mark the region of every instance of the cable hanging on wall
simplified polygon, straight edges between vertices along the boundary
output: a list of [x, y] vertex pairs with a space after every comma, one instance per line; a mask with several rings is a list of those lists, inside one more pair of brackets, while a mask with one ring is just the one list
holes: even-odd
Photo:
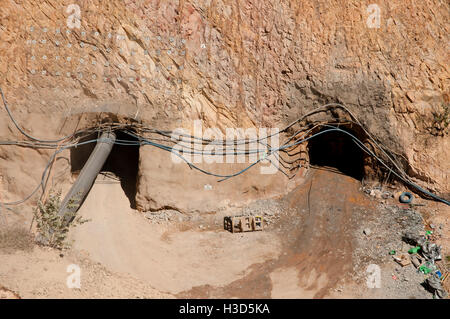
[[[175, 143], [172, 131], [164, 131], [144, 126], [139, 124], [105, 123], [92, 128], [80, 130], [58, 139], [40, 139], [27, 134], [14, 118], [8, 106], [1, 87], [0, 92], [8, 115], [15, 126], [24, 136], [33, 141], [0, 141], [0, 145], [4, 145], [48, 149], [55, 149], [41, 176], [41, 181], [30, 194], [21, 200], [0, 204], [6, 206], [17, 205], [25, 202], [34, 196], [41, 189], [44, 193], [46, 186], [46, 177], [53, 161], [57, 155], [67, 149], [91, 143], [96, 143], [99, 139], [92, 139], [82, 142], [72, 142], [88, 136], [94, 132], [99, 133], [117, 130], [123, 130], [138, 141], [123, 140], [117, 139], [114, 144], [128, 146], [142, 146], [149, 145], [172, 153], [181, 158], [190, 168], [195, 169], [205, 174], [219, 178], [219, 182], [235, 177], [244, 173], [273, 154], [279, 156], [278, 152], [285, 152], [290, 148], [297, 146], [320, 135], [335, 132], [341, 132], [350, 136], [353, 142], [363, 151], [374, 158], [391, 173], [410, 186], [438, 201], [450, 206], [450, 202], [424, 189], [412, 181], [393, 158], [389, 151], [373, 138], [347, 107], [338, 103], [329, 103], [312, 110], [275, 133], [256, 139], [237, 139], [218, 142], [186, 134], [176, 134], [179, 140], [189, 144], [184, 144], [186, 153], [213, 156], [260, 154], [259, 158], [243, 169], [233, 174], [223, 175], [210, 172], [195, 165], [180, 154], [173, 146], [161, 143]], [[352, 117], [352, 121], [364, 131], [368, 138], [379, 150], [393, 166], [397, 171], [392, 168], [381, 158], [371, 150], [360, 140], [352, 134], [338, 127], [324, 123], [315, 124], [311, 127], [303, 127], [293, 133], [280, 147], [274, 148], [264, 141], [274, 136], [285, 133], [296, 124], [300, 123], [311, 115], [329, 110], [331, 108], [342, 108]], [[258, 148], [241, 151], [206, 152], [202, 149], [195, 148], [195, 145], [204, 144], [228, 146], [246, 145], [260, 143], [266, 146], [265, 149]], [[142, 133], [155, 134], [163, 137], [158, 139], [145, 137]], [[310, 135], [314, 128], [324, 127], [326, 129]], [[140, 131], [141, 133], [135, 133], [131, 129]], [[284, 171], [277, 167], [281, 171], [287, 176]], [[302, 133], [301, 138], [297, 136]]]

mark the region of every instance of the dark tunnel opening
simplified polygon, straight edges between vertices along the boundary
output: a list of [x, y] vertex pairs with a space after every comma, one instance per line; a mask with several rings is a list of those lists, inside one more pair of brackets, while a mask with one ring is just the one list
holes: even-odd
[[[111, 174], [120, 181], [120, 184], [125, 194], [129, 200], [131, 208], [136, 209], [136, 198], [138, 173], [139, 155], [139, 145], [121, 145], [115, 144], [113, 147], [109, 156], [102, 168], [101, 172], [107, 175]], [[71, 167], [72, 174], [76, 174], [79, 173], [87, 161], [95, 147], [96, 143], [94, 142], [72, 148], [70, 153]], [[122, 131], [115, 131], [116, 136], [116, 140], [128, 141], [133, 142], [137, 142], [137, 139], [130, 135]], [[97, 133], [94, 133], [79, 140], [82, 142], [98, 139]]]
[[[309, 157], [310, 166], [325, 168], [332, 168], [337, 170], [343, 174], [350, 176], [361, 181], [365, 174], [365, 153], [353, 140], [351, 136], [341, 131], [333, 131], [331, 132], [323, 133], [308, 141]], [[343, 127], [339, 127], [343, 130], [353, 135], [359, 139], [361, 139], [357, 132]], [[326, 130], [325, 128], [320, 131]]]

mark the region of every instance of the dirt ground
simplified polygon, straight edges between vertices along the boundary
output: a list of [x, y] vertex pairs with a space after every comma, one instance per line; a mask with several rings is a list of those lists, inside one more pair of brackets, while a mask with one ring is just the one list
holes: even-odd
[[[99, 177], [79, 213], [90, 221], [71, 230], [70, 236], [71, 248], [62, 252], [52, 249], [35, 246], [30, 250], [0, 251], [0, 297], [5, 298], [218, 298], [433, 298], [422, 284], [426, 277], [411, 265], [402, 267], [393, 261], [388, 251], [406, 252], [410, 247], [401, 240], [402, 232], [434, 229], [435, 241], [443, 246], [443, 257], [449, 255], [449, 209], [443, 205], [419, 199], [413, 203], [425, 205], [413, 208], [399, 203], [394, 199], [377, 199], [364, 193], [360, 182], [350, 177], [325, 169], [313, 169], [308, 173], [305, 183], [283, 198], [256, 201], [244, 208], [233, 207], [206, 215], [195, 214], [187, 215], [174, 210], [165, 210], [144, 214], [133, 210], [119, 183], [105, 177]], [[267, 224], [264, 232], [232, 233], [223, 230], [223, 217], [242, 213], [262, 214]], [[381, 267], [381, 288], [368, 288], [366, 268], [370, 263]], [[69, 289], [65, 283], [69, 275], [67, 267], [74, 264], [81, 268], [81, 288]]]

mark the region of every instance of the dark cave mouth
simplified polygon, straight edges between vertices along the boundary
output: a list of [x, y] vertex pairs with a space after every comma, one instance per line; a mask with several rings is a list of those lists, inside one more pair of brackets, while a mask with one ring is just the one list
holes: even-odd
[[[139, 165], [139, 145], [124, 145], [114, 144], [113, 148], [100, 173], [108, 175], [112, 174], [116, 178], [120, 181], [121, 186], [130, 203], [131, 208], [136, 209], [136, 202], [137, 184]], [[71, 148], [70, 153], [71, 173], [77, 175], [85, 165], [90, 155], [96, 146], [95, 142]], [[116, 141], [137, 142], [138, 140], [134, 137], [121, 130], [114, 131], [116, 137]], [[80, 139], [80, 143], [96, 139], [99, 137], [98, 133], [93, 133]]]
[[[334, 131], [323, 133], [313, 138], [308, 141], [308, 146], [309, 164], [313, 167], [321, 169], [329, 169], [336, 170], [345, 175], [350, 176], [358, 180], [362, 180], [365, 175], [367, 170], [366, 163], [367, 154], [356, 144], [351, 136], [344, 132], [350, 133], [364, 143], [366, 139], [361, 129], [357, 129], [343, 126], [338, 127], [346, 132], [338, 131]], [[319, 130], [313, 133], [319, 133], [332, 128], [327, 127]]]

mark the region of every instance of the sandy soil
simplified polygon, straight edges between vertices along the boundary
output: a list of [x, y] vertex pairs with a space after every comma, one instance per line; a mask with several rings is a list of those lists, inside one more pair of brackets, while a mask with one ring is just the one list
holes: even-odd
[[267, 232], [272, 232], [283, 239], [282, 253], [279, 258], [264, 263], [253, 265], [251, 273], [239, 280], [225, 287], [214, 287], [208, 286], [200, 287], [179, 295], [185, 297], [235, 297], [244, 298], [248, 297], [269, 298], [318, 298], [325, 297], [330, 289], [336, 285], [352, 268], [352, 251], [351, 236], [354, 226], [351, 219], [352, 210], [347, 203], [352, 201], [355, 192], [359, 197], [363, 196], [358, 190], [358, 182], [349, 177], [324, 171], [313, 172], [306, 184], [296, 189], [283, 201], [286, 207], [283, 217]]
[[[121, 274], [110, 271], [100, 264], [93, 262], [85, 256], [72, 252], [63, 255], [52, 249], [36, 247], [32, 252], [23, 252], [19, 251], [13, 254], [0, 254], [0, 283], [22, 298], [168, 298], [172, 296], [160, 292], [149, 285], [149, 284], [125, 274]], [[68, 277], [73, 273], [68, 271], [69, 265], [78, 265], [81, 270], [81, 288], [69, 288], [66, 284]]]
[[[171, 215], [164, 211], [143, 214], [133, 210], [119, 183], [102, 177], [97, 180], [79, 213], [91, 221], [72, 229], [70, 235], [71, 249], [62, 252], [35, 246], [31, 252], [0, 253], [0, 282], [3, 297], [14, 298], [14, 293], [23, 298], [112, 298], [170, 298], [174, 297], [207, 298], [432, 298], [421, 284], [425, 278], [412, 266], [403, 268], [398, 266], [387, 253], [390, 249], [407, 250], [401, 240], [402, 230], [424, 228], [420, 214], [390, 200], [381, 202], [364, 194], [358, 180], [327, 170], [311, 170], [304, 183], [284, 198], [260, 200], [246, 207], [243, 211], [263, 214], [268, 222], [264, 231], [233, 234], [223, 230], [223, 216], [242, 212], [233, 207], [228, 210], [207, 214], [186, 216], [175, 210]], [[447, 211], [441, 205], [417, 200], [429, 206], [421, 206], [423, 211], [432, 211], [425, 221], [432, 220], [441, 231], [436, 231], [438, 243], [446, 244], [448, 222], [440, 214]], [[379, 264], [382, 271], [382, 287], [378, 289], [367, 289], [365, 268], [371, 263]], [[68, 276], [67, 267], [71, 264], [79, 265], [81, 270], [81, 289], [70, 289], [65, 285]], [[362, 229], [372, 228], [372, 236], [364, 235]], [[448, 247], [444, 246], [444, 257], [448, 252]], [[165, 218], [154, 218], [160, 214]]]
[[85, 218], [91, 219], [91, 221], [74, 229], [72, 236], [75, 250], [87, 252], [92, 259], [115, 271], [127, 273], [146, 281], [161, 291], [176, 293], [201, 285], [208, 284], [215, 286], [225, 285], [245, 275], [250, 265], [278, 257], [280, 246], [279, 239], [269, 232], [259, 232], [234, 235], [223, 230], [222, 224], [216, 224], [216, 229], [212, 231], [199, 231], [198, 227], [190, 226], [180, 231], [176, 225], [159, 225], [150, 223], [142, 214], [132, 210], [119, 184], [95, 184], [79, 213]]

